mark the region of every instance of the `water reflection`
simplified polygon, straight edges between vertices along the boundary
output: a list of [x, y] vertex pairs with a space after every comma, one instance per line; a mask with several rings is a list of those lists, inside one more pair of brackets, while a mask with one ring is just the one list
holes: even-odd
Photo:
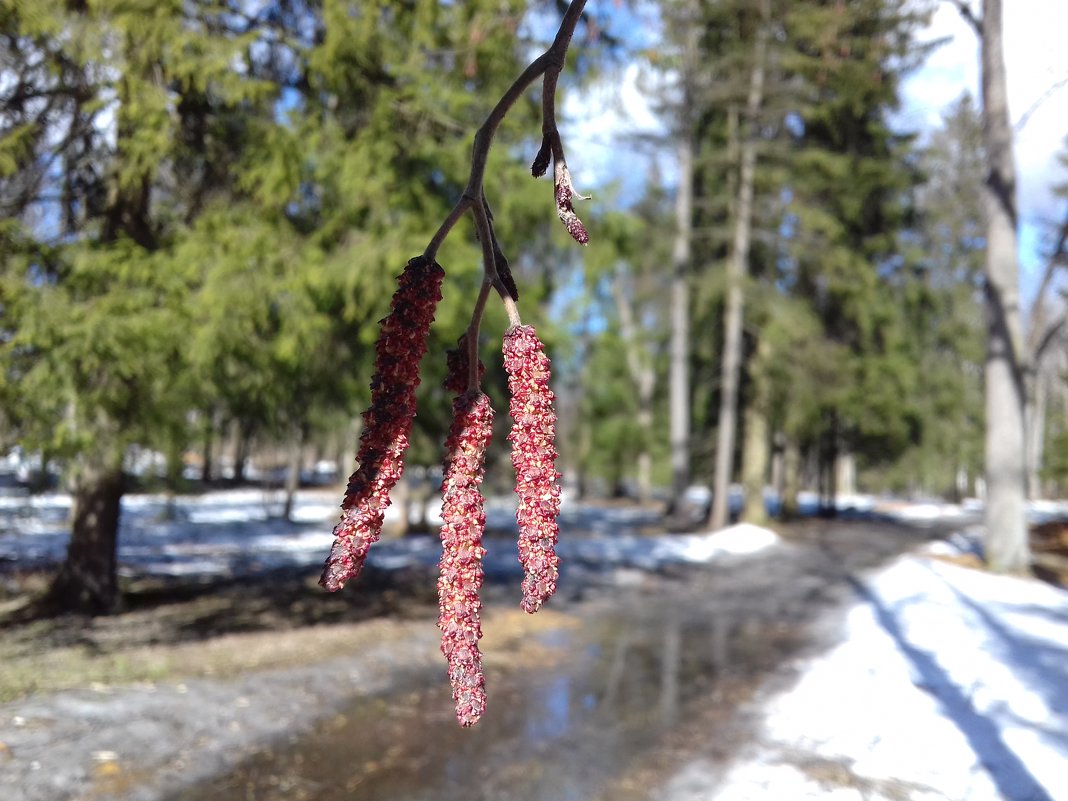
[[593, 798], [634, 759], [657, 744], [663, 733], [685, 717], [688, 702], [708, 689], [741, 646], [730, 635], [753, 627], [733, 626], [713, 610], [667, 602], [601, 609], [598, 614], [581, 616], [581, 627], [555, 630], [543, 636], [538, 645], [551, 654], [536, 661], [539, 666], [489, 675], [490, 708], [478, 727], [462, 731], [452, 718], [447, 686], [436, 674], [414, 693], [360, 701], [307, 736], [246, 761], [233, 774], [175, 797], [173, 801], [263, 801], [338, 800], [383, 801], [453, 800], [580, 801]]

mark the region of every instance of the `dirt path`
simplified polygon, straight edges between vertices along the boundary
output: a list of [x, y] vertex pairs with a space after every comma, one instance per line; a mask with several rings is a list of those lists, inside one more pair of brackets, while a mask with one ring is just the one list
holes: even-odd
[[[12, 801], [56, 801], [70, 799], [318, 799], [533, 799], [644, 798], [670, 768], [695, 751], [727, 757], [747, 733], [738, 705], [789, 656], [817, 646], [821, 635], [807, 624], [849, 595], [848, 575], [882, 561], [926, 535], [877, 523], [809, 523], [790, 530], [790, 543], [760, 556], [732, 559], [705, 569], [654, 575], [625, 572], [598, 586], [567, 586], [563, 604], [532, 619], [492, 603], [483, 646], [488, 658], [490, 712], [474, 731], [459, 731], [451, 717], [430, 604], [419, 598], [401, 620], [376, 618], [360, 623], [338, 623], [330, 616], [311, 627], [274, 623], [270, 630], [224, 634], [228, 654], [262, 652], [259, 669], [226, 678], [198, 677], [79, 689], [16, 701], [0, 707], [0, 797]], [[142, 628], [161, 616], [146, 613]], [[271, 650], [289, 655], [272, 663]]]

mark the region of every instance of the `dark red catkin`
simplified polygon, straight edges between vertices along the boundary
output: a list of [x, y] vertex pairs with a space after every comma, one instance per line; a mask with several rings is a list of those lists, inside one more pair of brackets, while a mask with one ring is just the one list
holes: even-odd
[[[474, 725], [484, 712], [486, 704], [485, 685], [479, 641], [481, 632], [479, 591], [483, 581], [482, 558], [485, 552], [481, 542], [485, 526], [484, 498], [479, 490], [484, 474], [485, 455], [492, 431], [493, 411], [488, 397], [479, 391], [464, 391], [454, 400], [452, 422], [446, 445], [442, 514], [440, 574], [438, 579], [439, 611], [438, 625], [442, 633], [441, 649], [446, 658], [457, 720], [464, 728]], [[463, 373], [465, 385], [467, 369], [464, 364]]]
[[512, 442], [512, 461], [516, 471], [517, 519], [519, 530], [519, 559], [524, 568], [522, 609], [533, 614], [555, 592], [558, 574], [558, 559], [554, 549], [559, 536], [557, 518], [560, 508], [559, 474], [556, 470], [554, 395], [549, 387], [550, 369], [549, 360], [532, 326], [512, 327], [504, 336], [503, 351], [511, 398], [509, 411], [514, 422], [508, 439]]
[[441, 293], [444, 271], [436, 262], [421, 256], [409, 261], [398, 280], [398, 288], [392, 298], [391, 311], [382, 321], [376, 348], [375, 370], [371, 384], [371, 405], [364, 414], [364, 427], [357, 456], [358, 468], [350, 477], [343, 502], [341, 519], [334, 529], [335, 538], [320, 579], [320, 584], [328, 591], [336, 591], [361, 571], [370, 546], [379, 539], [390, 492], [403, 474], [403, 462], [416, 409], [415, 392], [419, 382], [419, 363], [426, 350], [426, 339]]

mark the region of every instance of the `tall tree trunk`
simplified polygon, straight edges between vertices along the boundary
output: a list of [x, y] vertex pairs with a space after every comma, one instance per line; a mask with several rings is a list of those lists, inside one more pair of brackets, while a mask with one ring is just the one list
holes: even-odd
[[240, 485], [245, 483], [252, 442], [252, 425], [244, 422], [238, 422], [237, 427], [237, 439], [235, 447], [234, 466], [234, 483]]
[[1028, 467], [1027, 489], [1029, 498], [1042, 498], [1042, 490], [1040, 476], [1044, 453], [1045, 426], [1049, 394], [1049, 378], [1039, 366], [1035, 371], [1025, 417], [1026, 428], [1028, 443], [1026, 451]]
[[690, 320], [689, 314], [694, 204], [695, 128], [692, 112], [695, 77], [699, 66], [699, 26], [695, 23], [701, 6], [696, 2], [689, 2], [686, 7], [693, 19], [685, 38], [682, 69], [682, 102], [679, 110], [678, 153], [678, 183], [675, 206], [675, 235], [673, 244], [670, 295], [670, 315], [671, 325], [669, 379], [669, 442], [672, 477], [670, 511], [676, 514], [681, 513], [686, 490], [690, 481]]
[[1049, 253], [1044, 271], [1030, 311], [1026, 345], [1025, 381], [1027, 390], [1027, 405], [1025, 409], [1027, 475], [1027, 488], [1029, 498], [1041, 497], [1041, 483], [1039, 475], [1043, 460], [1046, 416], [1051, 389], [1055, 382], [1061, 368], [1051, 365], [1047, 357], [1049, 348], [1058, 338], [1068, 324], [1068, 312], [1061, 312], [1053, 318], [1047, 301], [1053, 290], [1055, 279], [1068, 254], [1068, 214], [1059, 226], [1054, 246]]
[[745, 496], [745, 504], [742, 515], [743, 520], [756, 525], [764, 525], [767, 521], [767, 513], [764, 494], [769, 458], [768, 427], [767, 417], [762, 403], [753, 402], [746, 408], [745, 418], [742, 477]]
[[613, 292], [625, 348], [627, 368], [637, 393], [638, 407], [636, 418], [641, 441], [637, 456], [637, 477], [639, 500], [645, 505], [651, 498], [651, 466], [652, 462], [650, 449], [652, 437], [653, 405], [656, 377], [653, 361], [640, 337], [634, 311], [624, 289], [624, 276], [619, 269], [613, 282]]
[[987, 356], [985, 370], [986, 406], [985, 455], [987, 489], [985, 552], [989, 564], [994, 570], [1014, 572], [1028, 570], [1030, 562], [1028, 531], [1026, 523], [1025, 398], [1020, 311], [1016, 229], [1017, 221], [1013, 136], [1008, 109], [1001, 0], [985, 0], [981, 30], [981, 51], [984, 141], [989, 168], [984, 194], [987, 248], [986, 255]]
[[109, 465], [96, 465], [82, 469], [75, 482], [70, 537], [66, 560], [51, 585], [43, 601], [45, 608], [56, 611], [69, 611], [90, 614], [108, 614], [117, 610], [119, 603], [117, 576], [117, 547], [121, 500], [124, 490], [124, 478], [120, 463]]
[[690, 405], [689, 362], [690, 354], [689, 331], [690, 320], [689, 311], [689, 278], [693, 221], [693, 193], [694, 145], [691, 131], [687, 129], [680, 139], [678, 152], [679, 176], [675, 208], [676, 228], [672, 260], [673, 267], [670, 287], [671, 325], [669, 383], [670, 449], [672, 476], [672, 491], [671, 508], [678, 513], [690, 480]]
[[726, 270], [727, 290], [723, 352], [721, 370], [721, 386], [711, 520], [711, 528], [721, 528], [728, 523], [730, 485], [732, 475], [737, 424], [738, 389], [742, 358], [744, 303], [744, 284], [748, 271], [753, 211], [757, 137], [757, 119], [763, 100], [767, 38], [767, 21], [770, 14], [769, 3], [765, 0], [761, 5], [762, 21], [755, 38], [746, 109], [745, 134], [741, 137], [738, 191], [735, 206], [734, 233]]
[[213, 460], [215, 433], [216, 426], [214, 413], [208, 413], [205, 417], [205, 423], [202, 435], [202, 459], [201, 482], [205, 489], [211, 481], [213, 474]]
[[[742, 520], [761, 526], [767, 523], [768, 516], [764, 493], [767, 484], [771, 446], [769, 439], [768, 409], [770, 402], [767, 379], [765, 373], [771, 347], [766, 337], [759, 339], [752, 365], [752, 396], [745, 412], [744, 441], [742, 452], [742, 479], [745, 497]], [[775, 476], [772, 483], [776, 490], [781, 490]], [[781, 464], [777, 472], [781, 473]]]
[[296, 429], [292, 435], [289, 443], [286, 476], [284, 491], [285, 495], [282, 517], [287, 521], [291, 520], [296, 494], [299, 489], [304, 446], [306, 438], [305, 433], [302, 429]]
[[787, 438], [783, 448], [782, 489], [780, 496], [780, 518], [786, 520], [796, 518], [799, 512], [798, 499], [801, 483], [802, 458], [800, 450], [797, 444], [792, 438]]
[[835, 468], [837, 493], [845, 495], [855, 495], [857, 491], [856, 484], [856, 465], [854, 453], [847, 451], [839, 451], [836, 456], [836, 463]]

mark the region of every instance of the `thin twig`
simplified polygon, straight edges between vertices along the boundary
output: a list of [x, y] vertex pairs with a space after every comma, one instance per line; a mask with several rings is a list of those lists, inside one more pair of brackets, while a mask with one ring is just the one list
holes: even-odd
[[478, 341], [481, 322], [492, 285], [491, 281], [487, 277], [483, 282], [472, 313], [471, 321], [465, 333], [467, 351], [468, 355], [468, 392], [478, 392], [480, 385], [478, 346]]
[[1019, 119], [1014, 127], [1014, 132], [1019, 133], [1026, 126], [1030, 119], [1052, 95], [1068, 85], [1068, 76], [1065, 76], [1047, 88], [1043, 93]]
[[966, 0], [950, 0], [951, 3], [956, 6], [964, 20], [972, 27], [979, 38], [982, 39], [982, 20], [976, 16], [972, 9]]
[[[505, 116], [534, 81], [542, 75], [558, 75], [564, 66], [566, 52], [587, 0], [573, 0], [565, 14], [553, 43], [547, 50], [528, 65], [497, 103], [475, 135], [472, 150], [472, 162], [467, 187], [454, 207], [432, 238], [423, 254], [433, 261], [440, 247], [452, 229], [466, 211], [472, 210], [477, 229], [482, 233], [479, 217], [488, 225], [481, 202], [483, 195], [483, 183], [488, 156], [494, 135]], [[483, 241], [484, 267], [489, 275], [494, 274], [492, 241]]]

